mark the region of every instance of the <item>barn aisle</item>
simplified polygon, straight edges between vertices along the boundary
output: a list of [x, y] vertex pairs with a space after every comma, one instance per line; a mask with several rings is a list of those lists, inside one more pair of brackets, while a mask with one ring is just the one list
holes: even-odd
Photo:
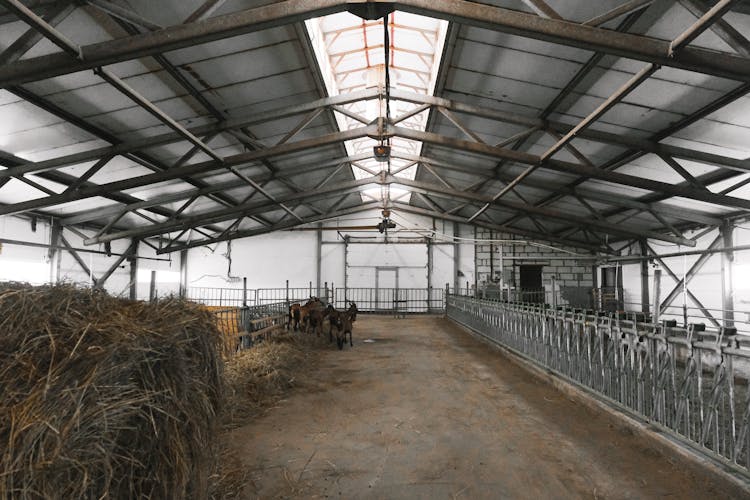
[[229, 435], [250, 473], [245, 498], [551, 498], [732, 498], [732, 493], [708, 477], [685, 472], [678, 458], [663, 456], [649, 443], [604, 414], [598, 414], [533, 377], [447, 320], [437, 317], [415, 317], [404, 319], [363, 315], [356, 324], [354, 349], [326, 351], [306, 382], [267, 414]]

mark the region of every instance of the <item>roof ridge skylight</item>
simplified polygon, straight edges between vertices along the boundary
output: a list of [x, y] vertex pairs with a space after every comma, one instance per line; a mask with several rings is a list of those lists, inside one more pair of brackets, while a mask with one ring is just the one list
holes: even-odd
[[[377, 88], [381, 96], [385, 94], [385, 48], [383, 20], [365, 21], [349, 12], [345, 12], [305, 21], [330, 96]], [[433, 95], [448, 23], [438, 19], [401, 12], [394, 12], [388, 15], [388, 24], [390, 44], [389, 65], [391, 88], [427, 95]], [[413, 180], [416, 175], [417, 164], [403, 157], [419, 156], [422, 148], [422, 142], [392, 137], [390, 143], [392, 150], [390, 161], [384, 163], [372, 158], [351, 163], [355, 178], [364, 179], [388, 169], [392, 175]], [[372, 122], [385, 115], [383, 97], [352, 103], [335, 113], [339, 128], [343, 131], [363, 127], [362, 121]], [[364, 201], [375, 199], [385, 205], [392, 201], [408, 202], [412, 193], [403, 189], [389, 189], [378, 186], [361, 192]], [[365, 138], [345, 142], [347, 153], [351, 156], [369, 152], [379, 143], [374, 139]], [[398, 126], [424, 131], [427, 125], [428, 111], [421, 111], [401, 121]], [[393, 100], [390, 104], [393, 117], [404, 115], [417, 109], [419, 105]]]

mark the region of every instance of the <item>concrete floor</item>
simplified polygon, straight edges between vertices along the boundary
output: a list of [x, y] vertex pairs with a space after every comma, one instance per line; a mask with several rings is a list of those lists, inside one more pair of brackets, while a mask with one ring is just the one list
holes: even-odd
[[437, 317], [393, 318], [361, 315], [354, 329], [355, 347], [324, 352], [302, 387], [254, 422], [233, 432], [229, 437], [251, 475], [245, 491], [246, 498], [382, 498], [394, 499], [493, 498], [737, 498], [739, 493], [709, 474], [688, 472], [680, 458], [661, 454], [657, 447], [608, 414], [583, 406], [511, 362], [501, 354], [447, 320]]

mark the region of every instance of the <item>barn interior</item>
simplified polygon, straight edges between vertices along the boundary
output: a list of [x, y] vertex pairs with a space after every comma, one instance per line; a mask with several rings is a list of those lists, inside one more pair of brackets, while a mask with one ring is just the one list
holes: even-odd
[[[18, 290], [41, 290], [70, 287], [161, 308], [180, 298], [203, 306], [232, 346], [228, 359], [270, 343], [297, 305], [313, 297], [341, 312], [355, 303], [359, 313], [347, 345], [314, 347], [318, 386], [309, 379], [279, 405], [223, 434], [250, 475], [233, 494], [242, 498], [335, 495], [352, 498], [492, 497], [750, 497], [750, 3], [742, 0], [430, 0], [284, 0], [0, 0], [0, 307], [18, 307]], [[22, 497], [20, 486], [0, 481], [0, 498]], [[52, 329], [22, 318], [32, 307], [5, 323]], [[21, 355], [9, 343], [0, 349], [9, 361]]]

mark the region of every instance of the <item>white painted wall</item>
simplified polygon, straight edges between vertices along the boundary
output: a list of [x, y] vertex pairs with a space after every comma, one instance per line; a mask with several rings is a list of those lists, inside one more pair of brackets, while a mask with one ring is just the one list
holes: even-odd
[[321, 248], [321, 278], [324, 285], [327, 281], [329, 288], [332, 284], [336, 287], [343, 287], [345, 279], [344, 261], [345, 255], [345, 246], [343, 241], [327, 241]]
[[[88, 286], [91, 282], [89, 273], [84, 270], [68, 251], [57, 251], [50, 260], [49, 249], [7, 244], [3, 244], [0, 253], [0, 281], [17, 280], [38, 284], [60, 281]], [[141, 280], [138, 284], [138, 298], [147, 299], [149, 294], [150, 269], [158, 269], [157, 282], [157, 291], [160, 296], [179, 293], [179, 254], [157, 256], [155, 250], [141, 243], [138, 250], [138, 255], [156, 260], [139, 260]], [[38, 220], [36, 232], [32, 231], [30, 221], [22, 218], [7, 216], [0, 218], [0, 234], [3, 238], [45, 244], [51, 244], [51, 228], [48, 221]], [[112, 295], [128, 297], [130, 289], [130, 263], [126, 258], [105, 283], [104, 288]], [[96, 277], [101, 277], [118, 260], [118, 256], [83, 252], [78, 252], [80, 258]], [[104, 251], [104, 245], [85, 246], [83, 238], [66, 229], [63, 234], [70, 245], [75, 248]], [[113, 241], [110, 248], [113, 253], [124, 253], [130, 244], [129, 240]], [[83, 235], [92, 236], [94, 232], [83, 229]]]
[[627, 310], [641, 311], [641, 279], [640, 270], [641, 268], [639, 263], [628, 263], [622, 265], [619, 272], [622, 274], [623, 290], [623, 299]]
[[[308, 287], [311, 281], [315, 287], [318, 279], [317, 268], [318, 235], [316, 230], [282, 232], [234, 241], [231, 245], [232, 268], [230, 275], [237, 278], [233, 283], [228, 277], [228, 243], [188, 251], [188, 284], [194, 286], [242, 288], [242, 277], [248, 277], [248, 288], [282, 288], [288, 278], [292, 287]], [[427, 244], [362, 244], [351, 241], [347, 258], [350, 263], [347, 286], [375, 287], [375, 269], [379, 266], [399, 267], [399, 287], [427, 288]], [[47, 249], [5, 244], [0, 251], [0, 280], [21, 279], [35, 283], [63, 280], [86, 284], [90, 277], [67, 252], [59, 253], [59, 274], [57, 255], [50, 261]], [[437, 240], [433, 247], [432, 287], [439, 288], [459, 282], [462, 289], [475, 283], [475, 229], [461, 224], [458, 235], [464, 239], [458, 244]], [[374, 232], [356, 233], [342, 228], [354, 225], [375, 225], [381, 216], [377, 210], [343, 219], [321, 223], [326, 228], [334, 228], [322, 232], [320, 280], [343, 288], [345, 273], [345, 247], [341, 234], [383, 238]], [[150, 270], [157, 270], [157, 288], [160, 295], [179, 292], [179, 253], [159, 257], [153, 249], [141, 243], [138, 256], [160, 260], [139, 260], [140, 278], [137, 285], [139, 298], [148, 298]], [[690, 290], [720, 319], [721, 315], [721, 257], [716, 253], [689, 285]], [[736, 319], [750, 324], [746, 311], [750, 310], [750, 251], [735, 252], [734, 277]], [[394, 214], [393, 218], [403, 231], [390, 233], [392, 240], [422, 237], [425, 229], [434, 229], [440, 236], [453, 237], [453, 224], [424, 217]], [[5, 238], [47, 244], [51, 241], [51, 229], [47, 221], [39, 220], [36, 232], [32, 232], [29, 220], [6, 216], [0, 218], [0, 234]], [[640, 265], [634, 263], [622, 265], [624, 296], [628, 310], [640, 311], [641, 284]], [[111, 294], [127, 296], [130, 282], [130, 266], [126, 260], [104, 286]], [[116, 260], [115, 256], [81, 254], [81, 258], [100, 277]], [[668, 258], [666, 262], [679, 277], [700, 257]], [[734, 232], [734, 245], [750, 245], [750, 225], [737, 227]], [[657, 253], [678, 252], [687, 248], [650, 241]], [[680, 293], [667, 313], [681, 321], [683, 297]], [[666, 297], [676, 283], [665, 271], [662, 275], [662, 297]], [[699, 240], [698, 249], [706, 248], [718, 233], [714, 230]], [[65, 236], [74, 247], [85, 247], [81, 238], [66, 230]], [[692, 321], [707, 321], [688, 298]], [[112, 244], [112, 252], [121, 253], [128, 247], [128, 241], [117, 241]], [[650, 269], [649, 292], [653, 291], [653, 269]], [[453, 264], [458, 249], [458, 268]], [[464, 275], [457, 278], [457, 270]]]
[[427, 244], [349, 244], [347, 287], [352, 288], [371, 288], [376, 286], [376, 272], [378, 268], [391, 267], [397, 268], [398, 282], [398, 288], [427, 288]]
[[157, 258], [161, 260], [141, 260], [138, 262], [137, 285], [137, 293], [139, 298], [145, 299], [149, 297], [151, 270], [157, 271], [156, 278], [156, 291], [158, 296], [173, 295], [179, 294], [180, 288], [180, 252], [164, 255], [157, 255], [155, 250], [147, 245], [140, 243], [138, 250], [139, 256], [151, 258]]
[[[212, 246], [192, 249], [188, 252], [188, 286], [213, 287], [242, 287], [242, 277], [248, 278], [248, 288], [282, 288], [288, 278], [291, 287], [307, 287], [311, 280], [315, 287], [317, 267], [317, 237], [315, 231], [284, 231], [271, 234], [235, 240], [230, 243], [224, 242]], [[229, 259], [231, 255], [231, 274], [229, 268]]]
[[[316, 287], [318, 279], [316, 263], [318, 247], [317, 226], [322, 227], [320, 279], [321, 285], [333, 283], [337, 288], [343, 288], [346, 274], [347, 287], [375, 287], [376, 267], [398, 267], [399, 288], [427, 288], [427, 244], [404, 244], [395, 242], [422, 237], [426, 234], [424, 230], [436, 229], [440, 234], [453, 235], [453, 225], [424, 217], [408, 215], [394, 215], [393, 219], [399, 226], [400, 231], [390, 231], [388, 245], [384, 240], [384, 236], [372, 231], [357, 231], [346, 229], [353, 226], [374, 226], [383, 218], [378, 210], [309, 226], [303, 230], [286, 231], [232, 241], [231, 249], [233, 280], [227, 276], [227, 243], [190, 250], [188, 254], [188, 285], [194, 287], [223, 287], [238, 288], [242, 286], [241, 277], [248, 277], [248, 288], [282, 288], [288, 278], [291, 288], [307, 288], [310, 282]], [[443, 289], [446, 283], [453, 285], [455, 276], [454, 261], [454, 247], [452, 243], [437, 242], [433, 247], [433, 269], [432, 286]], [[460, 280], [462, 288], [468, 282], [474, 284], [474, 246], [470, 241], [459, 244], [460, 268], [464, 275]], [[461, 226], [461, 237], [473, 238], [473, 228]], [[344, 244], [343, 235], [352, 236], [348, 246]], [[377, 239], [381, 244], [370, 243]]]
[[[722, 315], [721, 254], [716, 252], [706, 262], [699, 273], [689, 281], [687, 287], [720, 323]], [[750, 310], [750, 251], [741, 251], [734, 254], [733, 275], [734, 296], [735, 320], [745, 323], [737, 327], [750, 332], [750, 317], [746, 311]], [[677, 279], [672, 278], [665, 268], [661, 268], [661, 296], [662, 302], [675, 287], [678, 282], [701, 256], [692, 256], [664, 258], [664, 262], [675, 274]], [[701, 322], [711, 326], [710, 319], [705, 316], [691, 299], [683, 294], [680, 287], [680, 292], [668, 308], [662, 311], [662, 317], [668, 319], [676, 319], [680, 325], [683, 321], [683, 304], [688, 308], [688, 322]], [[641, 311], [641, 281], [639, 265], [623, 266], [623, 283], [626, 302], [626, 310]], [[718, 230], [714, 230], [699, 239], [696, 248], [691, 248], [651, 241], [648, 242], [656, 253], [663, 254], [694, 250], [706, 249], [719, 234]], [[734, 246], [738, 246], [750, 244], [750, 227], [740, 226], [734, 230]], [[649, 304], [653, 303], [653, 286], [654, 266], [649, 266]], [[638, 253], [634, 248], [632, 253]]]
[[455, 249], [453, 244], [447, 243], [439, 243], [433, 245], [432, 249], [433, 253], [433, 268], [432, 277], [430, 285], [435, 288], [444, 288], [446, 284], [453, 285], [454, 277], [454, 257]]
[[[87, 285], [91, 283], [89, 274], [84, 271], [69, 252], [60, 252], [60, 268], [59, 280], [63, 281]], [[130, 264], [125, 260], [106, 282], [104, 288], [113, 295], [127, 297], [129, 293], [130, 273]], [[101, 254], [84, 253], [82, 252], [78, 254], [95, 277], [102, 277], [116, 261], [118, 257]], [[67, 231], [63, 233], [70, 245], [76, 248], [87, 248], [104, 251], [104, 245], [85, 246], [82, 237]], [[115, 253], [124, 253], [130, 244], [129, 240], [112, 241], [111, 251]]]
[[[0, 253], [0, 280], [17, 281], [27, 281], [33, 284], [40, 284], [50, 281], [52, 269], [50, 266], [47, 249], [41, 248], [3, 244]], [[29, 221], [13, 217], [0, 217], [0, 234], [3, 238], [19, 240], [45, 244], [49, 242], [49, 226], [41, 222], [37, 226], [37, 232], [32, 232]]]

